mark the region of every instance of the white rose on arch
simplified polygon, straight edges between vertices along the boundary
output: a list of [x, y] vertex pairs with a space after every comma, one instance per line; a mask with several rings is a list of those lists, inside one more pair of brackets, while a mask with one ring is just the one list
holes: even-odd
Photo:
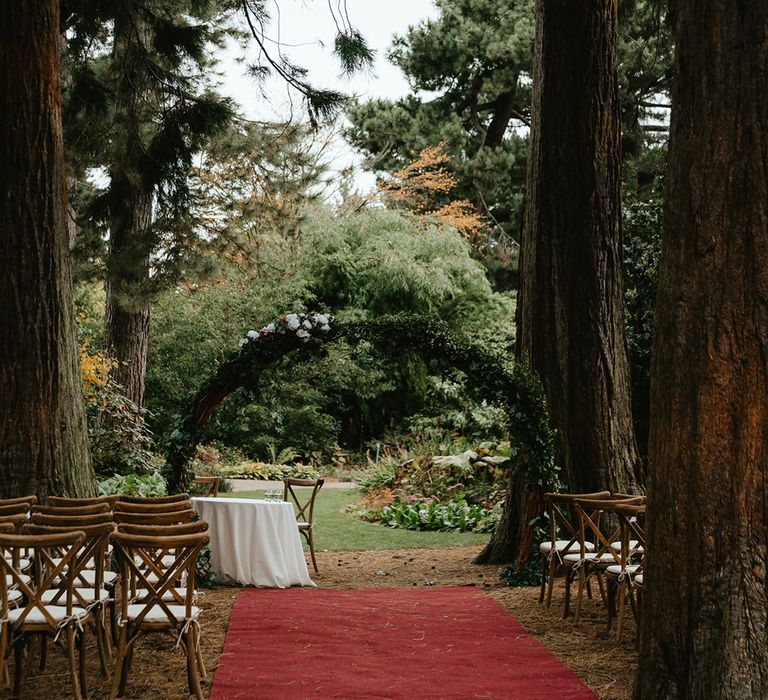
[[296, 334], [297, 337], [300, 338], [305, 341], [309, 339], [310, 335], [310, 333], [306, 330], [302, 328], [297, 331]]
[[244, 337], [239, 340], [238, 347], [241, 348], [244, 346], [248, 343], [248, 338], [246, 337]]
[[325, 314], [314, 314], [313, 320], [315, 325], [319, 325], [323, 327], [328, 326], [329, 322], [329, 316]]
[[248, 339], [252, 340], [256, 340], [257, 339], [259, 334], [257, 331], [253, 330], [249, 330], [246, 335]]
[[300, 328], [301, 323], [297, 314], [287, 314], [286, 317], [286, 322], [289, 329], [294, 331]]

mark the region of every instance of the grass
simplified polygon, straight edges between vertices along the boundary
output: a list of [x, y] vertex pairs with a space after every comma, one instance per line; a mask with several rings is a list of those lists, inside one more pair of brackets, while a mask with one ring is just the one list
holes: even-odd
[[[383, 525], [365, 522], [343, 513], [345, 506], [355, 501], [359, 495], [354, 489], [326, 489], [319, 492], [315, 505], [315, 545], [317, 551], [356, 551], [394, 549], [456, 547], [483, 544], [488, 541], [490, 534], [452, 532], [418, 531], [391, 528]], [[254, 498], [263, 498], [263, 490], [221, 494], [225, 497]]]

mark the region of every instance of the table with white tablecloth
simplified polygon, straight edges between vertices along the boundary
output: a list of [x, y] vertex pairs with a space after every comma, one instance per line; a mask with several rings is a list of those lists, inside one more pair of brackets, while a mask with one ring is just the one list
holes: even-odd
[[200, 497], [191, 499], [193, 506], [203, 520], [209, 522], [211, 565], [216, 574], [218, 583], [235, 583], [264, 587], [315, 586], [309, 576], [296, 518], [292, 504], [287, 502], [271, 502], [253, 499]]

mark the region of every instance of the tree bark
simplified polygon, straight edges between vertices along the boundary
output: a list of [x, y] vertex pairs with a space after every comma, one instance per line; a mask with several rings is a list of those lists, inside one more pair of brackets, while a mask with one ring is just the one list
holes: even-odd
[[573, 491], [637, 491], [643, 484], [631, 417], [630, 386], [624, 327], [620, 215], [620, 118], [616, 53], [616, 0], [540, 0], [537, 4], [531, 139], [528, 163], [525, 217], [521, 254], [520, 309], [516, 351], [541, 377], [557, 437], [557, 455], [565, 485]]
[[73, 496], [95, 496], [96, 486], [90, 463], [76, 333], [67, 227], [59, 71], [59, 17], [57, 0], [19, 0], [13, 3], [0, 3], [0, 114], [0, 180], [3, 184], [0, 249], [5, 271], [0, 276], [0, 403], [0, 497], [35, 494], [43, 500], [50, 494]]
[[125, 395], [138, 405], [143, 407], [147, 359], [150, 316], [149, 292], [150, 282], [150, 255], [152, 248], [152, 188], [145, 183], [142, 165], [146, 155], [140, 131], [144, 118], [142, 111], [142, 74], [136, 65], [142, 65], [142, 58], [137, 54], [141, 45], [139, 34], [142, 26], [140, 18], [133, 16], [131, 7], [129, 3], [115, 19], [113, 57], [116, 87], [114, 129], [115, 135], [110, 171], [112, 193], [109, 250], [107, 265], [105, 323], [105, 349], [116, 363], [109, 375], [123, 387]]
[[764, 0], [726, 1], [679, 0], [676, 4], [676, 66], [665, 204], [665, 227], [658, 292], [652, 365], [648, 534], [639, 670], [635, 693], [637, 700], [684, 698], [740, 699], [768, 697], [768, 593], [766, 588], [768, 421], [768, 96], [763, 79], [768, 71], [768, 7]]

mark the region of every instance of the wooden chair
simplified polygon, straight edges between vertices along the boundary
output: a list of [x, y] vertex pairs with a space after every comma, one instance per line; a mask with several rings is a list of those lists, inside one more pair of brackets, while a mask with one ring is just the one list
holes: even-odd
[[97, 513], [83, 516], [73, 511], [72, 515], [51, 515], [43, 513], [32, 513], [29, 520], [32, 524], [59, 527], [67, 527], [74, 529], [81, 525], [88, 525], [113, 522], [113, 516], [111, 512]]
[[[16, 533], [20, 532], [22, 526], [30, 521], [27, 514], [17, 514], [15, 515], [10, 515], [0, 516], [0, 526], [4, 527], [8, 525], [12, 526], [12, 527]], [[0, 530], [0, 531], [1, 532], [7, 531], [6, 529]]]
[[639, 505], [644, 501], [644, 497], [631, 497], [623, 499], [574, 499], [574, 505], [579, 521], [579, 539], [583, 543], [589, 538], [594, 538], [594, 550], [588, 552], [582, 543], [579, 553], [569, 553], [563, 557], [564, 563], [572, 565], [572, 570], [577, 573], [579, 582], [575, 618], [576, 625], [580, 622], [582, 603], [585, 588], [591, 578], [596, 576], [603, 600], [608, 604], [603, 586], [602, 575], [608, 566], [621, 566], [621, 554], [613, 544], [620, 539], [620, 530], [611, 526], [611, 533], [606, 535], [601, 528], [601, 519], [604, 513], [614, 513], [617, 505]]
[[155, 497], [148, 497], [132, 496], [121, 494], [118, 499], [123, 503], [135, 503], [146, 504], [171, 503], [179, 501], [188, 501], [190, 497], [188, 493], [180, 493], [167, 496]]
[[191, 509], [191, 501], [188, 500], [164, 503], [141, 503], [125, 502], [118, 500], [115, 504], [113, 509], [114, 513], [122, 512], [125, 513], [137, 513], [150, 514], [169, 513]]
[[[107, 676], [109, 672], [107, 661], [111, 658], [111, 653], [106, 622], [106, 612], [114, 590], [114, 579], [108, 589], [104, 579], [110, 580], [106, 567], [106, 555], [110, 536], [115, 532], [115, 526], [112, 522], [83, 526], [79, 529], [85, 534], [85, 539], [73, 562], [73, 583], [74, 605], [95, 613], [91, 619], [98, 650], [102, 673]], [[66, 595], [66, 588], [61, 579], [58, 586], [43, 592], [41, 599], [46, 605], [61, 605]], [[66, 527], [49, 527], [29, 524], [23, 527], [22, 534], [43, 535], [71, 531]], [[45, 664], [45, 653], [41, 650], [41, 670]], [[52, 564], [57, 564], [61, 557], [52, 558]]]
[[73, 505], [63, 507], [48, 505], [37, 505], [32, 507], [32, 513], [39, 513], [45, 515], [56, 515], [70, 517], [86, 516], [104, 513], [111, 513], [112, 508], [108, 502], [99, 502], [88, 505], [75, 506]]
[[19, 497], [12, 498], [0, 499], [0, 506], [16, 505], [21, 504], [26, 504], [30, 506], [30, 508], [37, 503], [38, 500], [36, 495], [27, 496]]
[[186, 510], [182, 510], [170, 512], [125, 512], [117, 511], [113, 513], [113, 520], [120, 525], [178, 525], [192, 522], [195, 518], [197, 514], [194, 510], [188, 507]]
[[105, 503], [112, 507], [119, 497], [118, 495], [109, 495], [90, 498], [74, 498], [55, 496], [49, 496], [47, 500], [47, 505], [61, 508], [68, 508], [72, 507], [76, 508], [98, 504]]
[[27, 503], [21, 502], [12, 504], [4, 505], [0, 504], [0, 516], [5, 516], [21, 514], [29, 514], [31, 506]]
[[[541, 583], [539, 603], [544, 602], [546, 589], [546, 606], [550, 607], [555, 579], [559, 573], [568, 579], [570, 571], [564, 565], [563, 556], [571, 552], [579, 551], [581, 544], [579, 540], [578, 520], [573, 507], [574, 500], [578, 498], [589, 498], [600, 499], [609, 497], [608, 490], [589, 494], [551, 493], [544, 494], [545, 509], [549, 520], [550, 539], [540, 544], [539, 548], [541, 564]], [[591, 542], [584, 542], [585, 551], [591, 551], [594, 547]], [[568, 615], [567, 601], [570, 596], [566, 595], [566, 607], [564, 617]], [[569, 587], [570, 581], [566, 580], [566, 586]]]
[[199, 487], [198, 491], [200, 496], [209, 497], [218, 497], [222, 481], [222, 478], [217, 476], [196, 476], [191, 482], [192, 485]]
[[[310, 480], [290, 478], [283, 479], [284, 487], [283, 500], [287, 502], [290, 498], [297, 509], [296, 515], [299, 531], [306, 539], [309, 546], [314, 570], [317, 574], [318, 568], [315, 553], [313, 535], [314, 527], [313, 510], [317, 494], [324, 484], [324, 479]], [[312, 489], [308, 499], [302, 502], [294, 491], [294, 487], [308, 487]]]
[[[113, 539], [124, 584], [120, 598], [121, 614], [121, 629], [111, 695], [111, 700], [124, 693], [135, 644], [139, 639], [148, 634], [159, 633], [169, 634], [183, 646], [187, 661], [188, 692], [201, 700], [203, 695], [200, 683], [202, 657], [199, 647], [199, 621], [200, 609], [194, 605], [194, 578], [198, 555], [210, 539], [206, 533], [151, 537], [118, 532]], [[177, 552], [173, 562], [166, 566], [156, 555], [158, 549], [171, 549]], [[186, 580], [183, 596], [176, 582], [181, 580]], [[135, 602], [138, 589], [146, 592], [140, 602]], [[173, 602], [167, 602], [169, 595]]]
[[[607, 565], [605, 572], [608, 596], [608, 629], [611, 629], [615, 607], [617, 620], [617, 638], [621, 638], [623, 628], [624, 612], [628, 600], [638, 620], [637, 611], [634, 600], [635, 584], [636, 577], [640, 576], [640, 587], [642, 584], [641, 561], [645, 551], [645, 531], [644, 527], [645, 505], [617, 505], [614, 509], [619, 519], [620, 537], [619, 548], [621, 565]], [[616, 550], [616, 542], [611, 544]]]
[[[0, 646], [4, 656], [5, 646], [8, 639], [15, 653], [14, 696], [20, 697], [23, 678], [23, 660], [31, 635], [47, 635], [57, 641], [63, 632], [74, 697], [79, 699], [87, 696], [86, 684], [83, 624], [91, 618], [89, 611], [75, 605], [74, 582], [77, 554], [85, 540], [85, 534], [79, 530], [45, 535], [24, 535], [0, 534], [0, 550], [12, 554], [12, 561], [17, 561], [22, 551], [32, 551], [35, 575], [32, 581], [4, 557], [0, 557], [0, 614], [7, 623], [2, 628]], [[10, 604], [8, 579], [20, 590], [26, 599], [25, 604], [14, 608]], [[42, 595], [51, 588], [63, 588], [63, 597], [58, 606], [45, 603]], [[76, 662], [76, 649], [79, 650], [79, 666]]]

